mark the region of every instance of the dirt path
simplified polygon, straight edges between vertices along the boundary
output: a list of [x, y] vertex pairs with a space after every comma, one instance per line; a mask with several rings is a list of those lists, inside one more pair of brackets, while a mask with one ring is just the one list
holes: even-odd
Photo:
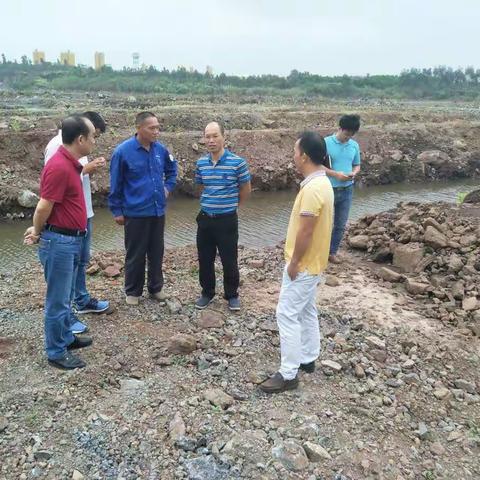
[[[203, 315], [191, 308], [198, 289], [195, 252], [189, 247], [168, 252], [166, 261], [168, 305], [163, 307], [146, 298], [137, 310], [122, 304], [122, 278], [107, 279], [100, 272], [89, 280], [95, 295], [112, 299], [118, 307], [112, 315], [87, 318], [95, 344], [81, 353], [88, 365], [82, 372], [63, 373], [47, 367], [42, 350], [42, 307], [43, 284], [38, 267], [4, 278], [0, 306], [0, 329], [10, 342], [0, 342], [0, 470], [2, 478], [171, 479], [374, 479], [480, 479], [479, 338], [421, 315], [414, 299], [379, 284], [369, 263], [349, 252], [344, 264], [330, 269], [327, 283], [319, 292], [320, 319], [323, 333], [321, 361], [330, 360], [311, 375], [302, 375], [300, 390], [269, 398], [258, 391], [256, 384], [278, 367], [278, 339], [274, 316], [282, 265], [282, 249], [241, 250], [241, 264], [243, 311], [232, 315], [219, 297]], [[121, 256], [114, 253], [112, 257], [121, 263]]]

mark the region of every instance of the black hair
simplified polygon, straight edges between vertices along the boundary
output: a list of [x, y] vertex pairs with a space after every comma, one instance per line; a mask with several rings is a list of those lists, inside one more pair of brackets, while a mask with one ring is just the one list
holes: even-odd
[[62, 143], [66, 145], [72, 145], [77, 138], [81, 135], [86, 137], [90, 134], [90, 130], [87, 123], [85, 118], [81, 115], [75, 114], [64, 119], [61, 124], [62, 138]]
[[91, 111], [87, 111], [82, 114], [82, 116], [89, 119], [93, 124], [96, 130], [98, 130], [102, 133], [105, 133], [106, 129], [106, 125], [105, 121], [102, 117], [98, 112]]
[[219, 130], [220, 130], [222, 136], [225, 136], [225, 127], [223, 123], [223, 122], [216, 120], [213, 121], [209, 123], [215, 123], [219, 126]]
[[149, 111], [145, 111], [138, 113], [136, 116], [135, 122], [136, 126], [138, 126], [142, 124], [147, 118], [151, 118], [152, 117], [157, 118], [155, 114]]
[[312, 131], [305, 131], [298, 136], [299, 143], [298, 143], [301, 153], [305, 153], [310, 159], [314, 164], [329, 167], [329, 161], [327, 153], [326, 144], [324, 139], [319, 133]]
[[339, 122], [339, 126], [341, 129], [349, 131], [355, 133], [359, 131], [360, 127], [360, 116], [355, 114], [350, 114], [352, 115], [344, 115], [340, 118]]

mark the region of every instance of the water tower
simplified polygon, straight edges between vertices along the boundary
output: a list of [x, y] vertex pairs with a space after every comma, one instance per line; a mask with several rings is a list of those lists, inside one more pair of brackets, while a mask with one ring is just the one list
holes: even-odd
[[140, 66], [140, 54], [137, 52], [136, 52], [132, 54], [133, 65], [133, 69], [138, 70]]

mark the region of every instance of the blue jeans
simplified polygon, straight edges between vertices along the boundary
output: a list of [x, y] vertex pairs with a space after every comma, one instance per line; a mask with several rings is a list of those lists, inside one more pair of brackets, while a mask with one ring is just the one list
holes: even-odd
[[40, 238], [38, 254], [41, 263], [44, 269], [44, 274], [47, 285], [45, 304], [45, 344], [47, 357], [52, 360], [61, 358], [65, 355], [67, 346], [74, 341], [74, 336], [71, 330], [72, 319], [71, 314], [71, 305], [74, 289], [74, 281], [79, 262], [82, 238], [63, 235], [49, 231], [43, 231]]
[[352, 203], [353, 191], [353, 185], [348, 187], [334, 188], [334, 222], [330, 247], [330, 255], [335, 255], [339, 248], [344, 232], [346, 224], [348, 220], [350, 208]]
[[79, 309], [83, 308], [90, 302], [90, 296], [86, 286], [86, 269], [88, 266], [90, 259], [90, 250], [92, 231], [92, 219], [89, 217], [87, 225], [87, 235], [81, 239], [81, 248], [77, 274], [75, 279], [74, 302]]

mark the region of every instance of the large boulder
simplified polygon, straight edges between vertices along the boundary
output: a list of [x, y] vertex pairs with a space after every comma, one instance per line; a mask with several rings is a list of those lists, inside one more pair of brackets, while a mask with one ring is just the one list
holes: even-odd
[[17, 196], [17, 201], [19, 205], [25, 208], [35, 208], [39, 200], [39, 197], [33, 192], [29, 190], [24, 190]]
[[445, 248], [448, 244], [448, 240], [446, 236], [435, 228], [430, 225], [426, 229], [424, 235], [424, 242], [428, 245], [435, 249]]
[[451, 160], [450, 156], [444, 152], [437, 150], [430, 150], [423, 152], [417, 156], [417, 160], [423, 163], [437, 168], [442, 166], [450, 162]]
[[353, 248], [361, 250], [367, 250], [368, 247], [369, 237], [368, 235], [356, 235], [349, 238], [349, 245]]
[[417, 243], [408, 243], [410, 244], [398, 245], [394, 250], [393, 261], [393, 265], [399, 268], [404, 272], [414, 272], [418, 265], [424, 257], [424, 249], [422, 245]]

